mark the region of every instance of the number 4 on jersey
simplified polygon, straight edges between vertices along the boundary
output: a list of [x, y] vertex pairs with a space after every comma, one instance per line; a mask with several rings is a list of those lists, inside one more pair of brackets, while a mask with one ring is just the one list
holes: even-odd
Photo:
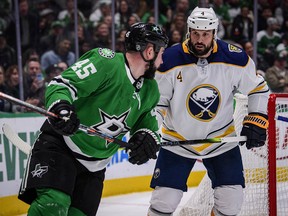
[[182, 71], [180, 71], [177, 76], [177, 81], [178, 79], [181, 83], [183, 80], [182, 75]]

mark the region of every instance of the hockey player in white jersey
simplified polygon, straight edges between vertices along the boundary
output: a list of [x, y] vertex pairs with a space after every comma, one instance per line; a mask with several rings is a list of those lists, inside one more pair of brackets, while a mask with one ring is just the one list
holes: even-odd
[[[212, 8], [202, 8], [196, 7], [187, 20], [187, 39], [183, 43], [166, 49], [163, 55], [163, 63], [156, 74], [156, 78], [160, 91], [161, 96], [158, 106], [158, 120], [162, 128], [162, 137], [164, 141], [201, 139], [221, 137], [231, 137], [236, 136], [233, 119], [233, 97], [236, 91], [248, 96], [248, 114], [244, 119], [241, 135], [247, 136], [246, 149], [263, 146], [266, 139], [266, 130], [268, 126], [267, 115], [267, 105], [269, 93], [268, 87], [263, 77], [257, 75], [254, 62], [242, 49], [218, 39], [217, 34], [218, 20]], [[184, 191], [187, 191], [187, 179], [197, 159], [202, 159], [212, 183], [214, 191], [214, 206], [210, 215], [221, 216], [229, 216], [236, 215], [240, 212], [243, 200], [243, 190], [245, 183], [239, 142], [229, 143], [189, 145], [172, 147], [161, 147], [151, 182], [153, 190], [148, 212], [148, 216], [172, 215], [180, 202]], [[245, 144], [241, 141], [240, 145]]]

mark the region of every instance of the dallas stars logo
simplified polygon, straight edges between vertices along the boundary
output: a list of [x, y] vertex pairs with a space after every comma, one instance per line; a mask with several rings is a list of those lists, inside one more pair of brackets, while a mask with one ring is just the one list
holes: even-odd
[[35, 169], [32, 171], [31, 172], [32, 176], [35, 177], [41, 178], [44, 174], [48, 172], [48, 166], [41, 166], [40, 164], [36, 164]]
[[[91, 126], [96, 130], [100, 131], [103, 133], [111, 136], [116, 137], [121, 134], [125, 134], [131, 129], [127, 126], [126, 122], [126, 119], [129, 114], [130, 110], [131, 109], [128, 110], [124, 113], [118, 116], [115, 115], [111, 116], [99, 109], [100, 114], [101, 118], [101, 122], [98, 123], [98, 124]], [[109, 144], [108, 142], [107, 140], [107, 144]]]
[[159, 34], [163, 32], [161, 30], [158, 26], [154, 26], [152, 30], [153, 31]]
[[115, 54], [116, 53], [111, 50], [107, 48], [99, 48], [98, 51], [98, 53], [102, 56], [106, 58], [112, 59], [115, 55]]

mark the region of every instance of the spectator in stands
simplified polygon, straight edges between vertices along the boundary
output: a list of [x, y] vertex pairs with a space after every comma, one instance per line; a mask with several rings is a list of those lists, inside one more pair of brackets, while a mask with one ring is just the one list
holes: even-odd
[[3, 66], [1, 64], [0, 67], [0, 90], [1, 92], [5, 92], [6, 91], [5, 82], [5, 70]]
[[7, 41], [6, 36], [3, 31], [0, 31], [0, 65], [4, 67], [5, 71], [10, 65], [16, 64], [17, 61], [16, 60], [17, 57], [14, 48], [13, 48], [7, 44]]
[[110, 48], [110, 50], [112, 45], [111, 42], [111, 37], [109, 33], [109, 28], [107, 24], [102, 22], [100, 22], [94, 29], [94, 31], [92, 37], [93, 46], [95, 47]]
[[116, 51], [119, 52], [124, 52], [125, 50], [125, 35], [127, 31], [127, 29], [122, 29], [117, 36], [116, 47]]
[[[5, 76], [6, 94], [7, 94], [13, 97], [20, 99], [19, 80], [19, 76], [18, 65], [10, 65], [5, 72]], [[13, 103], [9, 103], [5, 105], [5, 112], [14, 112], [12, 113], [18, 112], [22, 112], [22, 108], [20, 106], [12, 104]], [[25, 97], [25, 91], [24, 93], [24, 99]]]
[[58, 64], [52, 64], [54, 65], [50, 65], [45, 71], [45, 79], [44, 81], [45, 83], [46, 88], [47, 86], [53, 78], [61, 74], [64, 70], [60, 67], [59, 66]]
[[72, 65], [75, 61], [75, 56], [74, 52], [71, 51], [71, 41], [69, 37], [65, 36], [61, 37], [59, 37], [56, 44], [56, 48], [55, 49], [46, 51], [41, 57], [41, 63], [42, 69], [44, 72], [49, 65], [60, 63], [58, 62], [63, 61], [67, 62], [68, 66]]
[[57, 64], [59, 68], [63, 69], [61, 70], [63, 71], [67, 69], [68, 68], [68, 64], [66, 62], [62, 61]]
[[229, 9], [229, 5], [225, 2], [222, 1], [224, 0], [213, 0], [211, 5], [209, 6], [213, 8], [216, 14], [221, 21], [225, 31], [224, 37], [221, 38], [230, 38], [230, 26], [232, 23], [232, 21], [230, 17], [228, 9]]
[[258, 25], [257, 30], [258, 32], [266, 29], [267, 27], [267, 22], [268, 18], [272, 17], [273, 16], [273, 12], [268, 3], [261, 9], [263, 10], [258, 11]]
[[112, 15], [108, 15], [104, 17], [103, 18], [103, 22], [107, 24], [109, 28], [109, 32], [112, 33], [112, 20], [113, 22], [112, 18], [113, 20]]
[[[0, 91], [4, 93], [6, 93], [6, 87], [7, 89], [5, 82], [5, 72], [4, 67], [0, 65]], [[9, 112], [9, 111], [11, 104], [11, 103], [6, 100], [5, 100], [1, 98], [0, 99], [0, 112]]]
[[48, 34], [45, 35], [40, 38], [39, 51], [40, 54], [42, 55], [45, 51], [54, 49], [55, 47], [56, 42], [58, 38], [62, 36], [64, 32], [64, 26], [63, 22], [56, 20], [58, 21], [54, 21], [51, 25], [51, 28]]
[[78, 18], [77, 25], [77, 32], [75, 32], [75, 25], [74, 12], [73, 10], [70, 16], [70, 19], [68, 19], [65, 25], [63, 34], [67, 37], [69, 37], [72, 42], [73, 42], [71, 45], [71, 50], [75, 51], [75, 47], [74, 40], [75, 42], [75, 37], [78, 37], [78, 43], [79, 43], [85, 38], [89, 39], [90, 38], [90, 34], [88, 31], [88, 26], [86, 22], [86, 19], [80, 15], [80, 13], [78, 10], [77, 17]]
[[[65, 25], [69, 24], [70, 20], [73, 19], [74, 19], [74, 14], [73, 16], [74, 10], [74, 0], [66, 0], [66, 3], [65, 1], [66, 8], [59, 12], [58, 16], [58, 20], [59, 20], [65, 23]], [[83, 14], [79, 9], [78, 7], [78, 12], [80, 19], [84, 21], [85, 20], [85, 16]]]
[[[27, 0], [19, 0], [19, 14], [20, 30], [21, 50], [23, 54], [28, 48], [37, 48], [39, 41], [39, 18], [37, 14], [33, 13], [30, 9], [29, 1]], [[7, 43], [11, 46], [16, 50], [16, 43], [17, 45], [16, 38], [16, 32], [15, 25], [16, 27], [15, 19], [13, 19], [8, 26], [6, 31], [6, 35], [10, 35], [7, 38]]]
[[170, 36], [170, 32], [175, 31], [173, 30], [178, 30], [180, 32], [182, 40], [186, 39], [186, 18], [184, 13], [177, 13], [179, 14], [175, 14], [172, 21], [169, 30], [168, 28], [168, 33]]
[[241, 13], [235, 17], [232, 24], [231, 33], [230, 35], [232, 40], [238, 43], [244, 40], [252, 40], [253, 36], [253, 31], [254, 27], [253, 25], [253, 21], [249, 15], [250, 11], [251, 10], [247, 7], [249, 6], [242, 6], [241, 9]]
[[146, 0], [141, 0], [136, 2], [138, 2], [138, 6], [139, 7], [135, 8], [134, 12], [136, 12], [139, 17], [142, 18], [145, 13], [146, 13], [148, 9], [148, 5]]
[[[162, 4], [162, 5], [159, 6], [158, 21], [159, 25], [163, 27], [163, 28], [167, 28], [167, 27], [170, 22], [172, 18], [172, 12], [171, 8], [170, 10], [166, 7], [163, 4], [162, 1], [159, 1], [159, 4]], [[154, 5], [152, 1], [149, 1], [147, 4], [147, 9], [146, 11], [141, 18], [141, 21], [145, 23], [151, 23], [155, 23], [155, 17]], [[153, 22], [150, 20], [148, 19], [154, 19], [154, 21]]]
[[182, 37], [181, 33], [177, 30], [176, 29], [174, 30], [171, 32], [170, 31], [169, 40], [168, 47], [175, 45], [182, 42]]
[[27, 99], [31, 100], [31, 104], [32, 103], [37, 106], [42, 107], [44, 106], [44, 96], [45, 92], [44, 77], [41, 70], [41, 66], [39, 61], [34, 59], [30, 59], [32, 60], [28, 61], [26, 67], [25, 65], [24, 84], [24, 88], [27, 92]]
[[231, 20], [233, 23], [234, 18], [241, 13], [241, 4], [240, 0], [229, 0], [228, 3], [228, 12]]
[[51, 26], [53, 22], [57, 19], [57, 15], [52, 9], [48, 8], [45, 9], [39, 12], [40, 17], [39, 24], [39, 33], [40, 31], [39, 39], [40, 41], [40, 38], [45, 36], [48, 35], [51, 29]]
[[23, 66], [24, 68], [26, 64], [27, 66], [27, 62], [33, 59], [39, 61], [40, 59], [40, 55], [36, 49], [32, 48], [28, 49], [23, 53], [23, 59], [22, 64], [23, 62]]
[[276, 50], [278, 52], [280, 52], [284, 50], [288, 51], [288, 31], [284, 33], [281, 37], [281, 42], [277, 45]]
[[[190, 1], [188, 0], [176, 0], [175, 7], [172, 7], [173, 12], [174, 16], [178, 13], [184, 13], [185, 17], [188, 17], [189, 16], [191, 12], [190, 7]], [[170, 20], [174, 19], [173, 18], [172, 16]]]
[[91, 13], [89, 17], [89, 21], [91, 22], [93, 26], [97, 26], [100, 21], [102, 21], [103, 18], [108, 15], [111, 15], [111, 0], [99, 0], [99, 1], [95, 10]]
[[44, 10], [49, 8], [50, 9], [57, 15], [59, 14], [60, 10], [62, 10], [62, 6], [59, 5], [59, 1], [60, 2], [63, 0], [58, 1], [54, 0], [36, 0], [32, 1], [30, 0], [31, 3], [33, 3], [33, 9], [38, 13]]
[[[130, 6], [128, 5], [127, 0], [121, 0], [120, 3], [119, 7], [116, 12], [114, 17], [116, 33], [117, 33], [121, 30], [119, 29], [127, 29], [129, 27], [128, 22], [130, 17], [133, 13], [133, 12]], [[137, 16], [136, 13], [135, 15]]]
[[0, 31], [5, 31], [11, 20], [12, 3], [12, 1], [10, 0], [1, 0], [0, 7]]
[[280, 31], [283, 32], [288, 32], [288, 0], [282, 0], [278, 6], [276, 7], [275, 12], [275, 17], [276, 17], [278, 21], [280, 26], [281, 26]]
[[128, 22], [128, 26], [127, 27], [132, 25], [136, 23], [141, 21], [137, 14], [134, 13], [129, 17]]
[[86, 39], [82, 40], [79, 44], [79, 56], [81, 56], [88, 51], [94, 48], [93, 43], [93, 41]]
[[[271, 66], [264, 60], [262, 55], [257, 55], [257, 73], [263, 76], [264, 77], [265, 75], [265, 71]], [[254, 60], [254, 47], [252, 41], [246, 40], [244, 40], [240, 42], [240, 43], [245, 52]]]
[[271, 91], [272, 92], [279, 93], [283, 93], [286, 88], [287, 91], [288, 83], [288, 76], [287, 61], [288, 55], [283, 53], [278, 53], [275, 58], [274, 61], [274, 63], [272, 67], [268, 68], [265, 74], [265, 78], [269, 87]]
[[275, 53], [277, 45], [281, 42], [281, 35], [276, 31], [280, 28], [279, 27], [277, 19], [273, 17], [269, 17], [267, 20], [267, 28], [264, 30], [257, 32], [257, 53], [262, 55], [265, 61], [267, 61], [270, 66], [272, 66]]

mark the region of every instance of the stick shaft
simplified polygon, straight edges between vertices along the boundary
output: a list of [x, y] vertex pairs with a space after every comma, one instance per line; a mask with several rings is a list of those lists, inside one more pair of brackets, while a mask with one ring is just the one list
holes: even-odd
[[0, 98], [2, 98], [11, 102], [15, 104], [17, 104], [24, 107], [29, 108], [34, 111], [39, 113], [48, 117], [54, 117], [58, 118], [58, 116], [57, 115], [42, 108], [37, 106], [33, 105], [21, 100], [6, 94], [2, 92], [0, 92]]
[[[11, 102], [22, 106], [30, 109], [36, 112], [45, 116], [55, 118], [60, 118], [57, 115], [42, 108], [28, 103], [24, 101], [18, 99], [14, 97], [8, 95], [4, 93], [0, 92], [0, 98], [6, 99], [7, 100]], [[80, 124], [78, 129], [88, 134], [97, 136], [106, 140], [109, 142], [113, 142], [117, 144], [121, 147], [129, 147], [130, 145], [126, 142], [123, 141], [119, 139], [113, 138], [113, 137], [102, 133], [98, 131], [93, 128]]]
[[241, 136], [237, 137], [232, 137], [214, 138], [203, 139], [193, 140], [175, 141], [171, 141], [163, 142], [162, 141], [161, 146], [173, 146], [188, 145], [192, 145], [206, 143], [216, 143], [235, 142], [246, 141], [247, 139], [247, 137], [245, 136]]
[[[204, 143], [215, 143], [232, 142], [247, 141], [246, 137], [225, 137], [223, 138], [217, 138], [203, 139], [195, 140], [175, 141], [171, 141], [163, 142], [159, 145], [164, 146], [173, 146], [188, 145], [192, 145]], [[0, 92], [0, 98], [6, 99], [7, 100], [11, 102], [22, 106], [28, 108], [45, 116], [50, 117], [59, 118], [57, 115], [44, 109], [28, 103], [23, 101], [16, 98]], [[108, 135], [102, 133], [98, 131], [93, 128], [80, 124], [78, 129], [88, 134], [97, 136], [106, 140], [110, 142], [113, 142], [117, 144], [121, 147], [128, 147], [129, 149], [130, 144], [121, 140]]]

